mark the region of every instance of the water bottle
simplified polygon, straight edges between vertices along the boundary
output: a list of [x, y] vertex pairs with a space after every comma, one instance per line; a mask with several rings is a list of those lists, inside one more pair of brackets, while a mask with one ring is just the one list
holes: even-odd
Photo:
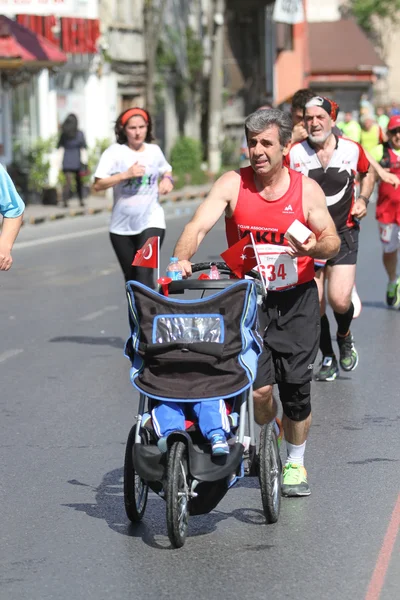
[[168, 265], [166, 273], [167, 277], [169, 277], [173, 280], [182, 280], [182, 274], [183, 272], [178, 262], [179, 259], [176, 257], [171, 257], [170, 260], [170, 264]]
[[209, 278], [213, 280], [221, 279], [220, 278], [220, 273], [217, 266], [215, 264], [211, 264], [209, 275]]

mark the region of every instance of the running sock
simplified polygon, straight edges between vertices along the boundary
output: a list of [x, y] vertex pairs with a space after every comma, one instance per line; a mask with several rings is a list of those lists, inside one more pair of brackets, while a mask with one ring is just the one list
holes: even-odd
[[290, 463], [299, 465], [304, 466], [304, 457], [306, 445], [306, 442], [300, 445], [295, 445], [290, 443], [286, 441], [287, 454], [286, 465]]
[[350, 306], [347, 312], [343, 314], [338, 314], [340, 313], [334, 312], [335, 319], [338, 325], [337, 335], [340, 337], [346, 337], [349, 332], [354, 313], [354, 306], [352, 302], [351, 302]]
[[331, 338], [330, 327], [328, 318], [325, 313], [321, 318], [321, 322], [320, 345], [320, 349], [323, 356], [334, 356], [334, 352], [333, 350]]

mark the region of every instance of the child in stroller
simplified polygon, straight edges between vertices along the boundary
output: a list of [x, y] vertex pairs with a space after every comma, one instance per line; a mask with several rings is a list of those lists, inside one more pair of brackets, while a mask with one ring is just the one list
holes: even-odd
[[229, 447], [227, 441], [227, 436], [230, 432], [230, 424], [224, 400], [220, 399], [206, 402], [195, 402], [189, 406], [185, 406], [181, 403], [171, 402], [164, 402], [160, 403], [153, 409], [151, 414], [154, 430], [159, 437], [158, 446], [162, 452], [167, 452], [167, 445], [166, 440], [168, 435], [174, 431], [179, 430], [185, 430], [185, 416], [192, 412], [197, 419], [199, 428], [202, 434], [211, 444], [211, 451], [214, 456], [229, 454]]

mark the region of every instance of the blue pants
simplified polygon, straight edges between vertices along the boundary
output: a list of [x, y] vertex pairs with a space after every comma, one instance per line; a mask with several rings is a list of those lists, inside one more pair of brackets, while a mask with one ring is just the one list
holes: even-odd
[[226, 436], [230, 431], [230, 426], [224, 401], [220, 400], [199, 402], [195, 403], [161, 403], [152, 410], [152, 420], [155, 431], [159, 437], [163, 437], [176, 430], [185, 430], [185, 416], [193, 413], [197, 417], [200, 430], [202, 434], [206, 439], [210, 439], [213, 434], [218, 433]]

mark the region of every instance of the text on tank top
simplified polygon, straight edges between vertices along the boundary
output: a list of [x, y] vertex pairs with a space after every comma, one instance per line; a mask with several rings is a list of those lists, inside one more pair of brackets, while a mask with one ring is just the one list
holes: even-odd
[[[287, 192], [279, 199], [272, 201], [265, 200], [257, 190], [254, 180], [254, 172], [251, 166], [240, 170], [241, 183], [236, 206], [232, 217], [225, 218], [228, 247], [232, 246], [249, 233], [253, 234], [260, 263], [258, 268], [264, 277], [268, 291], [281, 291], [312, 280], [314, 276], [314, 260], [309, 257], [292, 258], [286, 251], [289, 244], [284, 236], [289, 227], [296, 219], [307, 226], [307, 222], [304, 217], [303, 204], [302, 174], [289, 169], [290, 183]], [[248, 253], [253, 251], [252, 247], [244, 250]]]

